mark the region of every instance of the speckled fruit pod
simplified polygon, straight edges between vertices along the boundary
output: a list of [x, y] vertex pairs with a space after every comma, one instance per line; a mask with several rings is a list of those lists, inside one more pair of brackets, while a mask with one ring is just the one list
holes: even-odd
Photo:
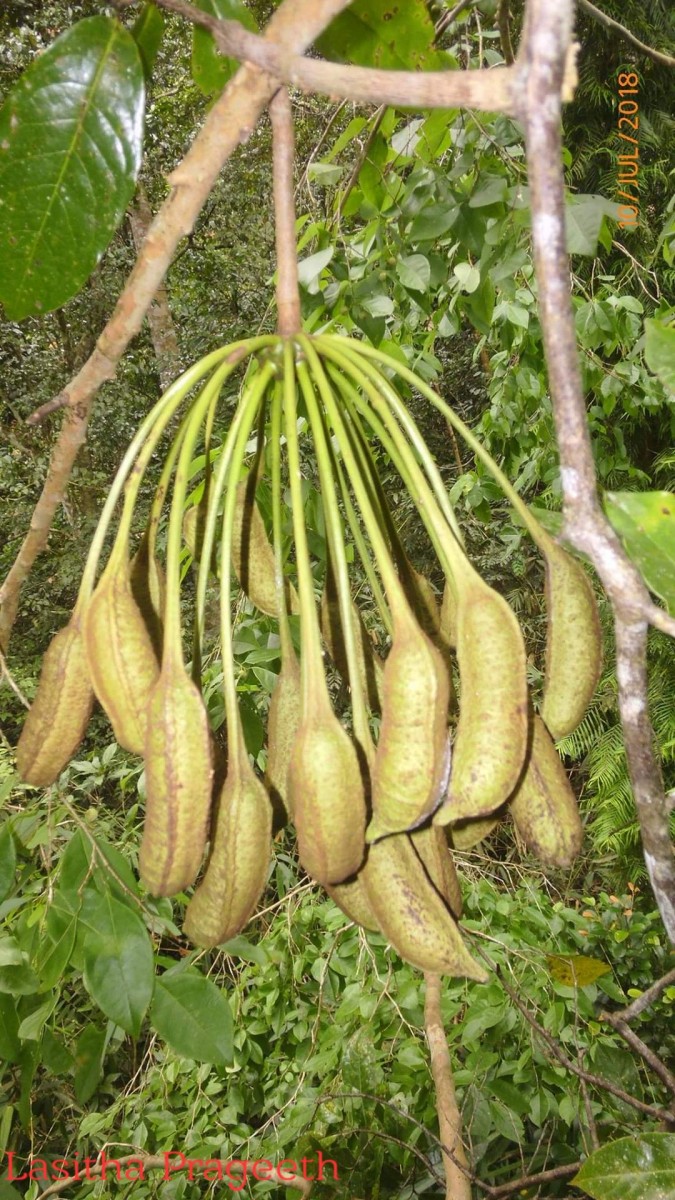
[[[274, 549], [268, 538], [264, 523], [255, 500], [255, 492], [248, 480], [244, 480], [237, 486], [232, 535], [232, 566], [242, 589], [257, 608], [269, 616], [279, 617], [279, 603], [276, 578]], [[296, 591], [290, 581], [285, 581], [287, 606], [288, 611], [296, 613], [300, 610]]]
[[212, 743], [208, 716], [201, 694], [181, 664], [168, 659], [152, 692], [147, 711], [147, 730], [144, 753], [145, 763], [146, 806], [143, 836], [139, 857], [139, 870], [142, 881], [153, 895], [169, 896], [181, 891], [195, 880], [201, 865], [207, 839], [212, 796], [213, 772]]
[[290, 805], [287, 784], [288, 769], [292, 750], [297, 735], [301, 714], [301, 691], [300, 668], [295, 654], [283, 658], [282, 669], [272, 692], [267, 723], [268, 749], [265, 783], [271, 795], [281, 801], [289, 817], [293, 815]]
[[449, 683], [447, 667], [440, 652], [418, 626], [410, 621], [399, 631], [395, 630], [391, 649], [384, 669], [382, 722], [372, 772], [373, 817], [366, 833], [369, 842], [385, 835], [411, 829], [423, 821], [435, 809], [444, 790], [448, 761], [448, 742], [447, 729], [449, 694]]
[[557, 544], [549, 542], [546, 551], [546, 580], [547, 628], [545, 680], [541, 715], [552, 737], [558, 740], [572, 733], [582, 719], [594, 694], [602, 667], [602, 637], [598, 610], [592, 586], [582, 566]]
[[53, 783], [67, 764], [84, 736], [92, 710], [94, 695], [90, 680], [79, 618], [75, 618], [54, 636], [43, 658], [41, 674], [36, 695], [26, 718], [16, 751], [17, 768], [22, 779], [35, 787], [45, 787]]
[[141, 755], [144, 751], [148, 700], [159, 674], [158, 662], [149, 631], [132, 592], [128, 562], [123, 560], [106, 568], [87, 608], [83, 624], [85, 645], [90, 676], [96, 696], [109, 717], [118, 743], [130, 752]]
[[150, 553], [149, 540], [145, 535], [130, 565], [130, 581], [132, 596], [145, 622], [157, 660], [161, 660], [163, 636], [163, 616], [166, 590], [164, 573], [155, 555]]
[[[373, 711], [380, 712], [384, 664], [374, 649], [360, 613], [356, 604], [352, 603], [351, 610], [353, 615], [355, 628], [355, 648], [358, 667], [359, 681], [369, 708]], [[349, 681], [349, 676], [347, 656], [338, 598], [328, 581], [322, 595], [320, 610], [320, 626], [323, 639], [330, 657], [344, 679]]]
[[449, 845], [443, 828], [431, 825], [412, 832], [409, 836], [413, 846], [434, 886], [450, 909], [456, 920], [461, 916], [463, 903], [459, 880]]
[[309, 875], [324, 886], [342, 882], [359, 871], [364, 858], [365, 797], [360, 765], [354, 744], [335, 716], [330, 711], [322, 710], [304, 720], [299, 729], [292, 749], [287, 782], [289, 801], [297, 834], [300, 861]]
[[362, 871], [360, 873], [340, 884], [328, 885], [325, 890], [331, 898], [348, 918], [364, 929], [379, 933], [379, 926], [368, 897], [362, 878]]
[[457, 654], [461, 684], [459, 720], [452, 752], [452, 765], [447, 798], [433, 818], [438, 823], [489, 815], [504, 803], [515, 787], [524, 764], [528, 739], [528, 702], [525, 647], [518, 623], [506, 601], [477, 577], [460, 592], [457, 611]]
[[492, 833], [497, 828], [501, 821], [501, 816], [492, 815], [487, 817], [481, 817], [453, 823], [445, 827], [446, 834], [454, 849], [461, 851], [471, 850]]
[[531, 749], [526, 769], [508, 805], [515, 827], [530, 851], [545, 865], [568, 867], [580, 851], [583, 839], [583, 829], [576, 799], [563, 764], [542, 719], [536, 715], [533, 720]]
[[267, 880], [271, 849], [272, 809], [264, 785], [246, 765], [242, 770], [228, 776], [217, 800], [213, 838], [206, 871], [187, 908], [183, 927], [186, 934], [196, 945], [208, 948], [229, 940], [242, 930], [254, 913]]
[[361, 875], [371, 906], [382, 932], [402, 958], [422, 970], [485, 982], [487, 978], [486, 971], [472, 958], [463, 942], [459, 928], [449, 909], [430, 880], [407, 834], [399, 834], [381, 840], [370, 847], [366, 867]]

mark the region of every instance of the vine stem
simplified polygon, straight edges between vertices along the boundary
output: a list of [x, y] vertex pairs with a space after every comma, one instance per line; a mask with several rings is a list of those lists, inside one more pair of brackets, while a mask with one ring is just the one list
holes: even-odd
[[277, 281], [276, 290], [278, 317], [278, 332], [283, 336], [293, 336], [301, 331], [301, 315], [296, 244], [293, 170], [295, 154], [292, 109], [288, 89], [281, 87], [269, 105], [273, 134], [273, 185], [277, 266]]

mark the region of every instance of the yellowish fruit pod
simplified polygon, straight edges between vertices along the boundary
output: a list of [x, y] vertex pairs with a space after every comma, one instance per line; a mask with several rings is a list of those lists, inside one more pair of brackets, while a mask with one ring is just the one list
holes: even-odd
[[253, 915], [266, 884], [271, 851], [272, 808], [264, 786], [254, 773], [246, 757], [239, 755], [238, 768], [229, 771], [217, 803], [214, 832], [206, 872], [187, 907], [183, 929], [190, 940], [198, 946], [209, 948], [227, 941], [241, 931]]
[[67, 764], [83, 738], [91, 714], [94, 698], [86, 659], [79, 615], [74, 614], [69, 623], [54, 636], [43, 658], [41, 674], [36, 695], [26, 718], [16, 750], [17, 769], [23, 781], [36, 787], [45, 787], [53, 783]]
[[497, 828], [501, 820], [501, 816], [488, 816], [490, 817], [475, 818], [453, 823], [445, 827], [445, 833], [453, 848], [459, 851], [467, 851], [472, 849], [488, 836]]
[[272, 693], [267, 722], [268, 750], [265, 783], [275, 809], [282, 805], [289, 817], [293, 816], [288, 795], [287, 778], [292, 749], [297, 735], [301, 714], [301, 680], [299, 663], [294, 652], [283, 656], [282, 667]]
[[[357, 605], [352, 602], [352, 610], [356, 627], [355, 648], [358, 664], [360, 683], [369, 708], [373, 711], [379, 711], [381, 703], [384, 664], [374, 649]], [[320, 613], [320, 623], [321, 633], [330, 657], [344, 679], [349, 682], [348, 663], [338, 597], [334, 578], [329, 568], [321, 600]]]
[[506, 601], [483, 581], [467, 562], [467, 571], [458, 579], [457, 600], [457, 654], [461, 684], [458, 728], [453, 746], [450, 782], [445, 802], [434, 817], [435, 822], [442, 824], [463, 819], [489, 815], [504, 803], [515, 787], [525, 761], [528, 737], [528, 707], [525, 648], [518, 622]]
[[443, 829], [438, 826], [429, 825], [413, 832], [409, 835], [414, 849], [421, 861], [430, 880], [445, 902], [456, 919], [461, 916], [463, 904], [459, 880], [449, 845]]
[[541, 718], [535, 715], [533, 719], [531, 750], [526, 769], [508, 805], [515, 827], [529, 849], [545, 865], [565, 867], [570, 865], [581, 849], [583, 832], [576, 799], [563, 764], [552, 740]]
[[447, 784], [449, 749], [447, 730], [449, 695], [448, 671], [442, 655], [412, 618], [403, 620], [395, 618], [392, 645], [384, 667], [382, 720], [376, 753], [372, 769], [372, 794], [373, 816], [367, 831], [368, 841], [413, 828], [422, 822], [437, 806]]
[[485, 982], [487, 978], [486, 972], [470, 955], [462, 939], [458, 925], [438, 892], [431, 882], [407, 834], [400, 834], [380, 840], [369, 848], [368, 859], [361, 877], [374, 914], [382, 932], [403, 959], [422, 970]]
[[213, 768], [210, 724], [201, 694], [175, 655], [166, 656], [162, 671], [152, 692], [147, 711], [147, 732], [144, 751], [146, 790], [145, 822], [139, 858], [141, 880], [154, 896], [169, 896], [181, 891], [195, 880], [201, 864], [206, 844], [213, 783]]
[[325, 890], [331, 898], [350, 920], [364, 929], [379, 933], [379, 926], [368, 897], [362, 878], [361, 872], [340, 884], [326, 886]]
[[452, 585], [449, 580], [446, 580], [442, 599], [439, 632], [443, 642], [449, 649], [455, 649], [457, 642], [457, 604]]
[[558, 740], [571, 734], [582, 719], [595, 691], [602, 667], [602, 638], [598, 610], [592, 586], [581, 564], [553, 541], [540, 542], [540, 548], [545, 555], [546, 569], [547, 634], [545, 682], [541, 715], [553, 739]]
[[[255, 499], [256, 476], [251, 473], [248, 478], [237, 484], [232, 535], [232, 566], [242, 589], [257, 608], [269, 616], [278, 617], [279, 609], [276, 580], [274, 550], [268, 538], [264, 523]], [[298, 596], [290, 581], [285, 581], [287, 610], [296, 614], [299, 610]]]
[[144, 751], [148, 700], [159, 674], [158, 662], [149, 631], [132, 592], [129, 563], [124, 555], [113, 553], [86, 609], [83, 623], [84, 639], [90, 676], [96, 696], [109, 717], [118, 743], [130, 752], [141, 755]]
[[300, 862], [309, 875], [324, 886], [342, 882], [358, 872], [364, 858], [365, 796], [358, 755], [353, 742], [334, 714], [321, 705], [315, 713], [309, 712], [300, 726], [292, 749], [287, 782], [288, 797], [297, 834]]
[[158, 662], [161, 658], [163, 635], [163, 617], [166, 587], [164, 573], [150, 545], [150, 540], [147, 530], [130, 565], [130, 576], [131, 592], [145, 622]]

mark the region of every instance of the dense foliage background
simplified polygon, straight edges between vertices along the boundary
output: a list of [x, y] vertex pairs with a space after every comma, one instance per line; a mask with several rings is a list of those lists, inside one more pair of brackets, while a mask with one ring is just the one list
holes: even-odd
[[[134, 879], [143, 780], [138, 762], [118, 747], [99, 713], [76, 760], [46, 795], [18, 783], [11, 754], [24, 716], [18, 692], [34, 695], [41, 654], [72, 608], [85, 554], [116, 465], [139, 420], [160, 393], [160, 363], [147, 324], [97, 403], [91, 431], [49, 542], [27, 586], [8, 661], [14, 684], [0, 691], [0, 1059], [0, 1152], [66, 1157], [111, 1146], [120, 1153], [181, 1148], [197, 1157], [295, 1158], [328, 1151], [341, 1165], [336, 1195], [408, 1197], [443, 1193], [433, 1091], [423, 1037], [423, 980], [376, 935], [363, 933], [301, 875], [289, 832], [278, 836], [267, 907], [240, 939], [216, 954], [196, 954], [178, 931], [179, 901], [152, 901]], [[310, 330], [326, 323], [390, 347], [441, 390], [554, 530], [561, 492], [536, 303], [522, 141], [514, 121], [461, 111], [420, 115], [296, 97], [298, 229], [304, 318]], [[443, 1005], [466, 1132], [481, 1178], [490, 1185], [577, 1160], [612, 1137], [658, 1128], [653, 1117], [571, 1074], [536, 1034], [501, 982], [511, 988], [570, 1059], [647, 1104], [668, 1106], [668, 1091], [601, 1018], [602, 1009], [621, 1005], [674, 965], [645, 877], [617, 717], [609, 619], [605, 620], [606, 669], [592, 707], [578, 731], [561, 745], [587, 821], [587, 853], [565, 878], [533, 866], [507, 826], [461, 860], [467, 926], [499, 972], [488, 985], [446, 982]], [[569, 235], [578, 339], [599, 479], [612, 492], [672, 485], [675, 407], [644, 358], [644, 319], [669, 316], [675, 270], [675, 211], [668, 184], [673, 145], [672, 74], [580, 14], [580, 88], [566, 112]], [[226, 340], [274, 326], [269, 122], [265, 118], [233, 159], [169, 271], [167, 289], [182, 367]], [[81, 293], [52, 314], [1, 324], [0, 575], [15, 556], [47, 467], [53, 423], [29, 429], [24, 422], [87, 359], [135, 257], [132, 230], [126, 221]], [[541, 567], [495, 485], [437, 414], [411, 399], [484, 575], [507, 597], [528, 630], [532, 684], [541, 680], [544, 625]], [[158, 52], [147, 113], [143, 186], [154, 209], [167, 193], [166, 179], [209, 103], [203, 65], [185, 22], [170, 17]], [[275, 625], [240, 599], [235, 645], [249, 752], [265, 767], [264, 718], [280, 659]], [[7, 3], [0, 14], [0, 92], [6, 93], [36, 54], [78, 18], [102, 11], [98, 3]], [[641, 73], [641, 220], [635, 232], [616, 228], [616, 76], [624, 68]], [[494, 2], [459, 11], [438, 38], [438, 50], [463, 68], [501, 62]], [[675, 655], [671, 640], [653, 634], [652, 715], [668, 787], [675, 787]], [[646, 41], [665, 48], [672, 33], [665, 3], [604, 5]], [[639, 1034], [662, 1059], [673, 1058], [674, 986], [641, 1019]], [[440, 591], [443, 579], [401, 490], [397, 519], [413, 561]], [[579, 954], [603, 961], [608, 971], [584, 986], [569, 986], [551, 956]], [[133, 1185], [135, 1195], [196, 1196], [206, 1187], [183, 1176]], [[181, 1046], [179, 998], [187, 988], [212, 1016]], [[324, 527], [313, 464], [307, 461], [307, 501], [317, 557], [325, 559]], [[215, 727], [224, 720], [216, 666], [206, 694]], [[365, 580], [358, 594], [374, 638], [383, 644]], [[383, 458], [382, 477], [395, 500], [400, 482]], [[571, 1185], [564, 1179], [547, 1183], [545, 1196], [567, 1196]], [[443, 17], [420, 4], [411, 5], [412, 21]], [[262, 24], [271, 5], [249, 5]], [[521, 5], [514, 5], [513, 39], [517, 42]], [[0, 1181], [0, 1200], [10, 1200], [14, 1189]], [[145, 1018], [156, 975], [151, 1025]]]

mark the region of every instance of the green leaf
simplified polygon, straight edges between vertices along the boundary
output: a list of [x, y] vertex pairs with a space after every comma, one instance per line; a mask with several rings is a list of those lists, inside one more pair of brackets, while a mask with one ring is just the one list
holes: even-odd
[[480, 283], [480, 271], [474, 266], [467, 262], [460, 262], [454, 266], [453, 273], [458, 280], [462, 291], [469, 294], [476, 291]]
[[16, 850], [9, 822], [5, 821], [0, 832], [0, 901], [4, 900], [11, 891], [14, 885], [16, 870]]
[[428, 292], [431, 275], [431, 269], [429, 261], [426, 257], [420, 254], [413, 254], [399, 259], [397, 266], [397, 274], [401, 283], [408, 289], [424, 293]]
[[568, 254], [595, 256], [604, 216], [610, 216], [616, 219], [617, 206], [600, 195], [578, 195], [570, 198], [565, 207], [566, 242]]
[[55, 1007], [58, 999], [58, 995], [55, 991], [50, 997], [21, 1021], [18, 1031], [18, 1035], [21, 1040], [33, 1040], [37, 1041], [40, 1037], [45, 1024]]
[[645, 324], [645, 346], [644, 357], [649, 368], [661, 381], [668, 391], [675, 393], [675, 326], [666, 324], [655, 319], [646, 319]]
[[[195, 26], [193, 30], [192, 57], [191, 68], [194, 81], [198, 88], [207, 96], [212, 96], [222, 91], [239, 66], [238, 61], [219, 53], [214, 38], [207, 30]], [[258, 26], [253, 14], [241, 0], [195, 0], [196, 6], [203, 11], [217, 18], [237, 21], [251, 32], [257, 32]]]
[[152, 947], [146, 928], [139, 915], [111, 895], [100, 895], [89, 890], [85, 894], [81, 916], [81, 920], [87, 929], [84, 945], [84, 981], [89, 993], [105, 1014], [132, 1035], [138, 1036], [142, 1021], [152, 996], [154, 981], [154, 967]]
[[141, 12], [131, 31], [138, 48], [143, 64], [146, 80], [150, 79], [161, 43], [165, 26], [165, 16], [154, 3], [146, 3]]
[[152, 1026], [177, 1054], [199, 1061], [227, 1065], [232, 1064], [233, 1050], [232, 1014], [226, 996], [212, 981], [194, 971], [189, 970], [178, 973], [166, 973], [157, 980], [150, 1018]]
[[408, 0], [405, 5], [389, 0], [356, 0], [347, 10], [336, 18], [318, 41], [317, 46], [320, 52], [330, 59], [339, 59], [357, 64], [382, 68], [413, 70], [439, 70], [448, 64], [448, 59], [433, 48], [435, 29], [423, 0]]
[[0, 114], [0, 297], [11, 320], [57, 309], [79, 291], [107, 247], [131, 200], [141, 160], [144, 104], [143, 68], [134, 38], [117, 21], [102, 15], [80, 20], [32, 62], [7, 97]]
[[65, 1045], [54, 1035], [48, 1026], [43, 1032], [40, 1047], [40, 1058], [47, 1070], [53, 1074], [63, 1076], [71, 1073], [74, 1067], [74, 1060], [72, 1055]]
[[61, 978], [71, 958], [77, 933], [77, 914], [72, 911], [69, 901], [57, 891], [47, 913], [46, 924], [46, 936], [39, 946], [36, 966], [44, 989], [53, 988]]
[[59, 887], [63, 893], [73, 897], [79, 905], [79, 893], [81, 886], [92, 870], [93, 848], [79, 828], [71, 837], [61, 859], [59, 874]]
[[664, 601], [670, 614], [675, 614], [675, 494], [663, 491], [627, 493], [606, 493], [605, 498], [605, 507], [608, 518], [621, 538], [628, 554], [641, 572], [649, 588]]
[[0, 994], [0, 1059], [13, 1062], [17, 1062], [20, 1052], [20, 1044], [18, 1036], [19, 1021], [14, 998], [9, 995]]
[[228, 955], [235, 956], [263, 967], [269, 963], [269, 956], [263, 945], [255, 944], [242, 936], [237, 936], [222, 944], [219, 949]]
[[675, 1135], [666, 1133], [649, 1133], [638, 1137], [625, 1137], [609, 1143], [591, 1155], [571, 1182], [575, 1186], [596, 1200], [671, 1200], [675, 1195]]
[[321, 273], [331, 260], [336, 247], [332, 246], [315, 253], [299, 261], [298, 266], [298, 277], [299, 283], [311, 292], [316, 292], [318, 288], [318, 280]]
[[105, 1031], [99, 1029], [92, 1024], [86, 1027], [78, 1039], [75, 1054], [75, 1062], [74, 1085], [76, 1097], [79, 1103], [85, 1105], [95, 1092], [102, 1073], [102, 1065], [106, 1042]]

